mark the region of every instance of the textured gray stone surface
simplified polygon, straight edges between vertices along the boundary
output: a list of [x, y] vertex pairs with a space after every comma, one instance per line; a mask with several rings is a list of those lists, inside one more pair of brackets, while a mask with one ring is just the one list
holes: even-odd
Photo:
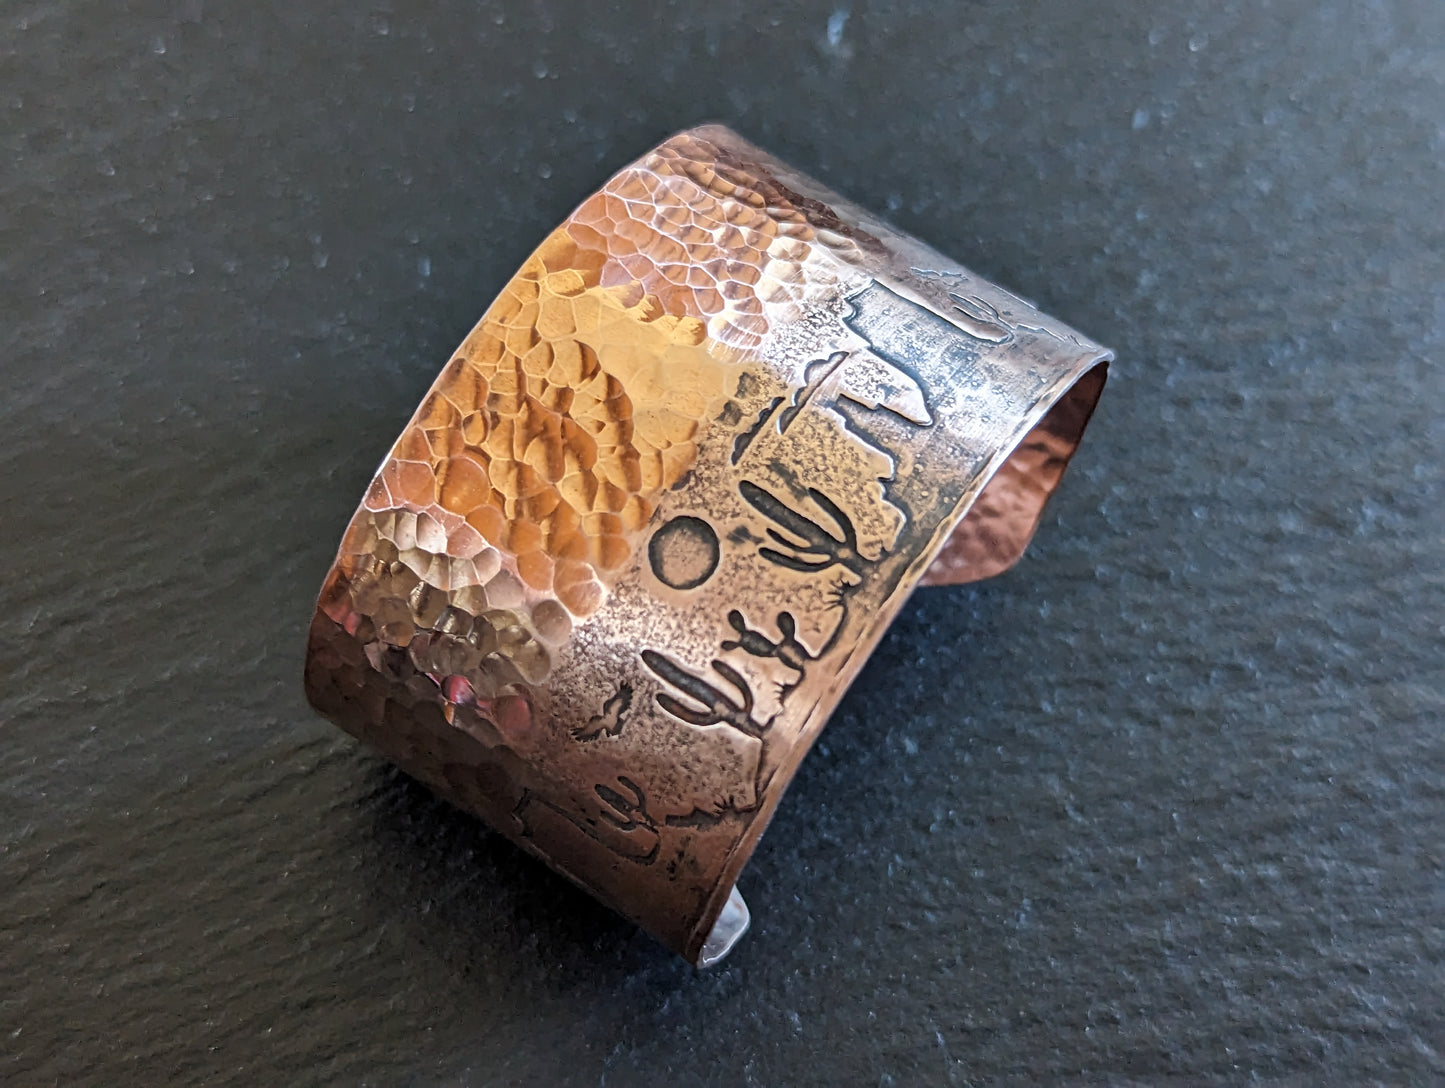
[[[1445, 1077], [1445, 472], [1445, 6], [1399, 2], [683, 5], [14, 0], [0, 11], [0, 542], [0, 1078], [8, 1084], [964, 1084], [1008, 1077], [1424, 1082]], [[1072, 474], [1022, 565], [982, 587], [919, 592], [835, 717], [743, 879], [757, 929], [722, 968], [701, 976], [309, 714], [298, 685], [303, 628], [340, 531], [369, 474], [451, 349], [540, 236], [608, 173], [674, 128], [715, 117], [1118, 350], [1121, 361]]]

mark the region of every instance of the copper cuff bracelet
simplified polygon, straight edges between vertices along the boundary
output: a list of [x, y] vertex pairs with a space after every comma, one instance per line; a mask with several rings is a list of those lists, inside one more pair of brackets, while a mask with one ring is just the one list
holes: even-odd
[[748, 924], [735, 883], [803, 756], [914, 585], [968, 582], [1004, 571], [1023, 551], [1101, 393], [1110, 352], [818, 186], [720, 126], [704, 126], [673, 137], [615, 176], [543, 241], [457, 350], [380, 468], [346, 532], [311, 625], [305, 679], [311, 703], [344, 728], [701, 966], [723, 957]]

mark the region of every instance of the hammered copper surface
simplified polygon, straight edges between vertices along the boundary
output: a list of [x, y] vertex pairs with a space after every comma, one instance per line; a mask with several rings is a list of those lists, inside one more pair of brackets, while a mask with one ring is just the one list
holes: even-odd
[[312, 623], [305, 683], [312, 702], [334, 720], [697, 962], [723, 954], [747, 917], [735, 896], [728, 926], [703, 948], [742, 867], [800, 759], [897, 608], [917, 582], [960, 582], [1002, 571], [1021, 554], [1102, 390], [1106, 352], [1024, 303], [844, 203], [719, 127], [685, 131], [615, 176], [541, 244], [459, 348], [383, 464], [347, 530]]

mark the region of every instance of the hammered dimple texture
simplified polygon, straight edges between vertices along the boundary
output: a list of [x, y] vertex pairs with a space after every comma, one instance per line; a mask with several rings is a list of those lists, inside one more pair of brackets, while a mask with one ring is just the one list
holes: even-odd
[[553, 647], [602, 603], [609, 575], [629, 559], [633, 538], [652, 516], [654, 497], [690, 467], [697, 421], [726, 393], [724, 366], [707, 354], [701, 322], [669, 315], [635, 288], [598, 286], [596, 261], [589, 265], [560, 230], [532, 256], [449, 363], [374, 481], [348, 532], [323, 607], [337, 623], [371, 622], [378, 646], [406, 651], [417, 669], [437, 681], [449, 712], [479, 703], [501, 724], [526, 716], [530, 688], [548, 675]]
[[698, 423], [721, 406], [737, 377], [722, 360], [758, 342], [770, 324], [795, 318], [800, 305], [835, 292], [869, 237], [843, 224], [826, 206], [795, 193], [695, 133], [683, 133], [617, 174], [534, 251], [445, 368], [373, 482], [350, 528], [322, 598], [325, 614], [409, 658], [461, 701], [501, 699], [502, 720], [521, 713], [519, 703], [548, 672], [551, 650], [605, 598], [609, 575], [626, 563], [660, 493], [692, 467]]

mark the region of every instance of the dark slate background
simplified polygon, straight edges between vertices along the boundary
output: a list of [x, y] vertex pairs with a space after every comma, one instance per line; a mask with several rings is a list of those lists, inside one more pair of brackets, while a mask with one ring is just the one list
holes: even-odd
[[[1395, 2], [775, 3], [397, 3], [347, 0], [10, 0], [0, 11], [0, 895], [0, 1079], [9, 1084], [979, 1084], [1005, 1077], [1423, 1082], [1445, 1078], [1445, 472], [1445, 4]], [[720, 970], [696, 972], [310, 714], [299, 689], [303, 628], [342, 527], [374, 467], [443, 361], [534, 243], [608, 174], [678, 126], [718, 119], [1119, 351], [1120, 362], [1070, 477], [1021, 566], [984, 586], [918, 593], [844, 703], [743, 878], [756, 930]]]

